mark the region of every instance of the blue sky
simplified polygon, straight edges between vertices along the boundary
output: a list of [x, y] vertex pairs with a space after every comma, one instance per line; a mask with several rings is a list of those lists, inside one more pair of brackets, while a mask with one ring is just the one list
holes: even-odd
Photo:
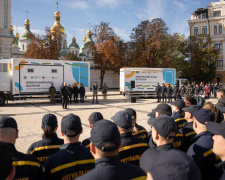
[[[189, 29], [187, 21], [190, 19], [191, 13], [201, 7], [205, 8], [212, 0], [59, 0], [59, 10], [61, 14], [61, 24], [65, 29], [67, 36], [68, 47], [71, 42], [74, 33], [80, 47], [84, 36], [84, 29], [87, 33], [89, 21], [92, 27], [96, 25], [99, 25], [101, 21], [105, 22], [109, 22], [111, 27], [113, 27], [117, 35], [125, 41], [129, 41], [129, 37], [132, 32], [132, 29], [138, 25], [141, 21], [150, 20], [153, 18], [162, 18], [166, 23], [169, 28], [169, 33], [177, 32], [189, 36]], [[26, 18], [26, 11], [29, 10], [29, 18], [32, 32], [45, 34], [44, 28], [47, 26], [51, 27], [54, 23], [54, 13], [56, 10], [56, 4], [57, 0], [11, 0], [12, 6], [11, 10], [12, 18], [12, 24], [14, 27], [14, 34], [16, 29], [15, 26], [18, 26], [17, 29], [20, 35], [24, 28], [24, 22]]]

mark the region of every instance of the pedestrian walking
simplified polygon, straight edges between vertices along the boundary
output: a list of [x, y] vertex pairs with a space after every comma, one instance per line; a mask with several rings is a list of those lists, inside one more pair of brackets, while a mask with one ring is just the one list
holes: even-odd
[[161, 87], [159, 83], [157, 83], [156, 90], [155, 90], [157, 94], [157, 97], [158, 101], [156, 102], [161, 102]]
[[102, 87], [102, 92], [104, 101], [105, 100], [107, 100], [107, 95], [108, 87], [105, 82], [103, 86]]
[[50, 98], [50, 102], [51, 106], [53, 104], [55, 104], [55, 100], [56, 88], [55, 88], [53, 83], [52, 83], [50, 88], [49, 89]]
[[63, 86], [61, 89], [62, 101], [62, 105], [63, 109], [67, 109], [68, 100], [69, 96], [69, 94], [66, 82], [65, 83], [64, 81]]
[[92, 103], [94, 103], [94, 99], [96, 99], [96, 103], [98, 103], [98, 86], [96, 82], [95, 82], [92, 88], [93, 94], [93, 99]]

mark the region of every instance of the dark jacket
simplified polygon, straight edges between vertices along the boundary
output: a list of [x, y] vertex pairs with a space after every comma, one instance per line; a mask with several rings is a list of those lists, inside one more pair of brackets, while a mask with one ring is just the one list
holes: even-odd
[[68, 97], [69, 96], [68, 87], [67, 86], [63, 86], [61, 89], [61, 95], [65, 97]]
[[186, 87], [185, 86], [181, 86], [180, 89], [180, 93], [182, 96], [186, 94], [187, 92]]
[[135, 165], [139, 166], [139, 161], [141, 157], [141, 156], [146, 149], [148, 149], [148, 144], [143, 139], [134, 137], [132, 134], [132, 132], [128, 133], [125, 133], [120, 135], [121, 139], [123, 143], [122, 149], [121, 147], [119, 150], [119, 154], [121, 161], [121, 162], [134, 164]]
[[56, 94], [56, 90], [54, 86], [51, 86], [49, 89], [49, 94], [54, 96]]
[[96, 85], [93, 85], [92, 88], [93, 93], [94, 91], [98, 91], [98, 85], [94, 86]]
[[77, 86], [74, 86], [73, 88], [73, 92], [76, 96], [77, 94], [78, 96], [79, 90]]
[[178, 87], [174, 87], [174, 91], [173, 89], [174, 95], [178, 95], [179, 93], [179, 88]]
[[199, 95], [200, 91], [201, 91], [200, 88], [201, 87], [195, 87], [194, 92], [195, 95]]
[[164, 86], [161, 86], [161, 92], [162, 94], [166, 94], [167, 92], [167, 88], [164, 84]]
[[[221, 177], [220, 177], [220, 180], [225, 180], [225, 162], [224, 161], [217, 164], [216, 164], [216, 166], [220, 172], [221, 171]], [[219, 176], [218, 176], [219, 177]], [[219, 178], [218, 179], [219, 179]]]
[[156, 149], [161, 152], [164, 152], [169, 150], [174, 149], [174, 147], [172, 143], [171, 144], [167, 144], [159, 146], [154, 149]]
[[173, 91], [173, 90], [171, 86], [168, 86], [167, 89], [167, 94], [170, 94], [171, 95]]
[[194, 91], [192, 87], [188, 87], [187, 90], [187, 95], [190, 95], [194, 93]]
[[73, 91], [72, 87], [68, 87], [69, 96], [70, 95], [74, 94], [73, 93]]
[[185, 122], [184, 125], [184, 127], [180, 129], [179, 128], [179, 132], [183, 134], [182, 149], [181, 147], [182, 151], [187, 152], [188, 149], [192, 143], [191, 139], [192, 141], [192, 139], [196, 134], [194, 130], [193, 129], [193, 122]]
[[184, 116], [182, 115], [182, 111], [180, 110], [176, 112], [175, 112], [172, 118], [173, 118], [176, 124], [178, 129], [182, 128], [183, 126], [184, 128], [184, 123], [187, 122], [185, 118], [184, 120]]
[[113, 157], [107, 157], [99, 159], [96, 160], [95, 165], [95, 169], [94, 169], [88, 173], [76, 179], [77, 180], [129, 180], [133, 179], [144, 180], [146, 179], [146, 176], [142, 169], [134, 165], [127, 163], [122, 163], [120, 160], [119, 156], [115, 156]]
[[79, 89], [79, 93], [83, 95], [85, 95], [85, 88], [81, 86]]
[[11, 147], [13, 154], [13, 166], [15, 166], [16, 173], [14, 179], [22, 179], [37, 180], [41, 179], [42, 175], [42, 168], [40, 163], [35, 157], [25, 154], [22, 153], [17, 151], [14, 145], [9, 143], [10, 148]]
[[223, 117], [223, 113], [218, 109], [221, 107], [225, 107], [225, 97], [221, 98], [223, 99], [218, 100], [218, 102], [215, 106], [216, 114], [216, 122], [221, 123], [221, 120], [222, 122], [224, 118]]
[[207, 180], [209, 180], [218, 179], [214, 177], [217, 177], [218, 175], [218, 169], [214, 166], [215, 164], [220, 162], [219, 158], [214, 154], [212, 150], [213, 146], [213, 138], [212, 140], [213, 134], [206, 131], [203, 132], [197, 135], [193, 138], [195, 142], [190, 146], [187, 152], [188, 155], [191, 156], [198, 166], [200, 170], [202, 173], [202, 179]]
[[148, 133], [146, 129], [142, 126], [141, 126], [136, 123], [135, 124], [136, 129], [137, 127], [138, 132], [137, 133], [135, 132], [132, 133], [132, 135], [138, 138], [141, 138], [145, 140], [147, 144], [148, 142]]
[[156, 90], [155, 88], [156, 93], [161, 93], [161, 86], [160, 85], [156, 86]]
[[90, 147], [91, 137], [88, 138], [82, 141], [82, 145], [90, 150]]
[[88, 150], [88, 149], [82, 146], [80, 142], [75, 143], [64, 144], [60, 147], [60, 151], [59, 151], [48, 158], [45, 163], [45, 176], [46, 180], [55, 180], [70, 179], [74, 179], [88, 172], [92, 169], [94, 168], [94, 162], [95, 162], [91, 154]]
[[50, 139], [47, 139], [43, 134], [42, 138], [43, 139], [32, 144], [29, 148], [27, 152], [28, 155], [31, 155], [35, 157], [43, 164], [45, 164], [44, 163], [48, 157], [55, 153], [59, 151], [60, 145], [62, 145], [64, 142], [64, 140], [58, 138], [57, 134], [53, 134], [55, 135]]

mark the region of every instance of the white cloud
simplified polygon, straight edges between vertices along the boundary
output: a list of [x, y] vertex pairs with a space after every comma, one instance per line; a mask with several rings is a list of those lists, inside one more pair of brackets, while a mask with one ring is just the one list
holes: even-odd
[[142, 20], [145, 19], [146, 15], [147, 14], [142, 13], [138, 13], [134, 12], [134, 13], [138, 18], [138, 19]]
[[116, 27], [112, 27], [117, 35], [118, 36], [122, 39], [126, 41], [130, 40], [129, 36], [129, 32], [128, 34], [125, 29], [121, 29]]
[[78, 0], [74, 0], [72, 1], [62, 2], [63, 5], [69, 8], [74, 9], [82, 10], [86, 10], [90, 8], [89, 3], [85, 2], [87, 1]]
[[96, 2], [97, 6], [102, 7], [108, 7], [112, 9], [118, 7], [119, 5], [126, 4], [131, 4], [132, 2], [132, 0], [93, 0]]

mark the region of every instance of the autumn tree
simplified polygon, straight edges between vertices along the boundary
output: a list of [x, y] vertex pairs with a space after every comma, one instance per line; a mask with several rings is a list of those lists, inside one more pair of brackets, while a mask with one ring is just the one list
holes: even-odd
[[181, 43], [179, 50], [182, 54], [180, 71], [181, 70], [185, 76], [189, 76], [190, 80], [193, 81], [203, 81], [207, 82], [212, 80], [215, 76], [216, 66], [216, 60], [218, 59], [219, 51], [214, 45], [209, 35], [200, 35], [198, 36], [194, 36], [190, 37]]
[[70, 52], [68, 52], [66, 56], [63, 58], [66, 60], [77, 61], [81, 61], [74, 53]]
[[29, 35], [31, 39], [31, 44], [27, 47], [27, 51], [26, 52], [23, 56], [26, 58], [39, 59], [59, 59], [60, 57], [61, 38], [61, 35], [57, 30], [53, 32], [50, 31], [50, 28], [46, 27], [46, 35], [42, 36], [38, 34], [30, 35]]
[[95, 69], [99, 69], [100, 71], [100, 78], [101, 82], [100, 86], [102, 87], [103, 82], [106, 71], [107, 70], [111, 70], [115, 72], [117, 72], [120, 67], [122, 67], [122, 61], [124, 58], [123, 47], [124, 44], [115, 33], [113, 29], [109, 26], [109, 23], [103, 22], [101, 22], [100, 25], [94, 27], [94, 43], [90, 44], [89, 47], [94, 53], [93, 60], [95, 64]]

